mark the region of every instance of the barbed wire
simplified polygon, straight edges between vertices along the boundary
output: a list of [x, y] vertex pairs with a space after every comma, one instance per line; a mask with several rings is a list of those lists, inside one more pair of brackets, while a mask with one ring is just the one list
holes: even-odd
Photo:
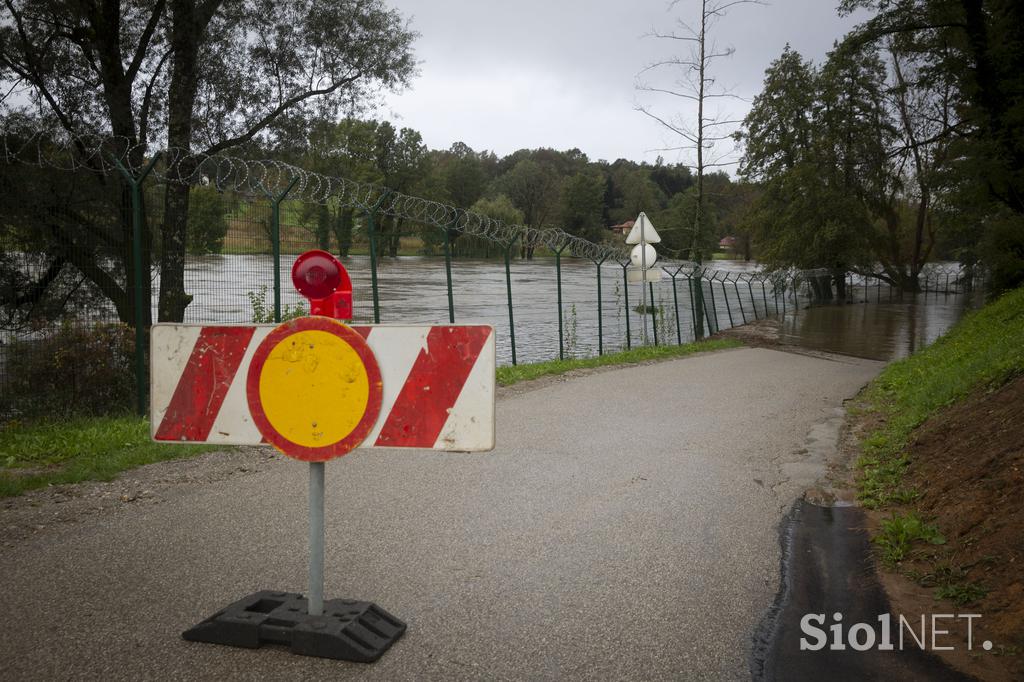
[[[153, 176], [163, 183], [212, 186], [219, 190], [266, 196], [279, 196], [290, 187], [289, 199], [321, 204], [335, 203], [341, 206], [380, 213], [457, 233], [487, 238], [509, 249], [516, 242], [527, 248], [544, 245], [553, 251], [596, 261], [623, 258], [628, 254], [623, 247], [589, 241], [556, 228], [534, 228], [519, 224], [510, 224], [470, 210], [395, 191], [379, 185], [315, 172], [278, 160], [256, 160], [227, 155], [203, 155], [176, 148], [159, 150], [160, 159], [153, 169]], [[19, 163], [68, 171], [82, 170], [111, 175], [119, 172], [118, 163], [134, 174], [140, 173], [147, 158], [154, 158], [144, 146], [120, 136], [84, 135], [72, 136], [51, 130], [19, 130], [6, 128], [0, 132], [0, 158], [8, 164]]]
[[[544, 246], [554, 252], [598, 262], [613, 261], [625, 266], [630, 258], [627, 246], [593, 242], [556, 228], [534, 228], [519, 224], [510, 224], [467, 209], [400, 192], [376, 184], [315, 172], [278, 160], [256, 160], [221, 154], [213, 155], [197, 154], [173, 147], [152, 154], [147, 147], [122, 136], [83, 134], [72, 136], [61, 130], [34, 128], [9, 124], [0, 129], [0, 160], [8, 164], [17, 163], [66, 171], [85, 171], [110, 175], [120, 173], [119, 164], [137, 177], [149, 158], [161, 156], [151, 172], [157, 180], [168, 184], [212, 186], [220, 191], [275, 198], [288, 190], [287, 199], [371, 211], [457, 233], [488, 239], [508, 249], [517, 243], [526, 248]], [[770, 281], [777, 287], [788, 281], [794, 287], [817, 277], [832, 276], [828, 269], [781, 268], [739, 272], [690, 261], [662, 257], [658, 260], [664, 271], [674, 276], [698, 277], [712, 281]], [[941, 266], [929, 263], [922, 271], [928, 276], [938, 273]], [[963, 268], [946, 268], [940, 275], [957, 275]], [[856, 273], [866, 277], [886, 276], [885, 271]]]

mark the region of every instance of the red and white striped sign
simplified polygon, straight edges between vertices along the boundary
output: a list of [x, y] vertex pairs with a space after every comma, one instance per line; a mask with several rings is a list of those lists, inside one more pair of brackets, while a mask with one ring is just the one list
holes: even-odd
[[[494, 448], [495, 348], [493, 328], [483, 325], [417, 326], [370, 326], [353, 326], [354, 330], [365, 338], [379, 364], [383, 388], [380, 415], [361, 447], [399, 447], [459, 451], [484, 451]], [[151, 427], [153, 440], [167, 442], [255, 445], [264, 441], [250, 414], [246, 391], [246, 378], [255, 350], [277, 325], [214, 325], [156, 324], [151, 332]]]

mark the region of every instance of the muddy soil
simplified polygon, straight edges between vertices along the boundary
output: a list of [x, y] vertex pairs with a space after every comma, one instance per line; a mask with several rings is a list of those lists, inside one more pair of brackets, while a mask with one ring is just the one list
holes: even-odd
[[960, 610], [980, 613], [980, 636], [993, 642], [993, 650], [1006, 663], [1011, 679], [1024, 680], [1024, 377], [1019, 377], [996, 391], [979, 394], [935, 417], [918, 429], [908, 448], [911, 462], [907, 481], [923, 494], [915, 506], [924, 517], [932, 518], [947, 540], [933, 561], [928, 555], [903, 564], [902, 569], [928, 585], [952, 573], [959, 582], [981, 585], [989, 594]]

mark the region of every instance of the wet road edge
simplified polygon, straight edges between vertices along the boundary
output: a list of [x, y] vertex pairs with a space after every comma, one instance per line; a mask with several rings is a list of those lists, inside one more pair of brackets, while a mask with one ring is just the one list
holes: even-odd
[[749, 663], [752, 680], [761, 681], [829, 678], [833, 682], [870, 679], [927, 680], [961, 682], [973, 679], [953, 669], [932, 653], [913, 648], [900, 651], [879, 651], [876, 647], [866, 651], [842, 650], [799, 651], [800, 620], [807, 613], [828, 613], [823, 629], [833, 623], [831, 613], [842, 612], [844, 629], [855, 623], [877, 624], [878, 614], [891, 613], [888, 599], [877, 577], [863, 510], [855, 506], [823, 507], [800, 498], [779, 523], [780, 561], [780, 587], [772, 604], [755, 630]]

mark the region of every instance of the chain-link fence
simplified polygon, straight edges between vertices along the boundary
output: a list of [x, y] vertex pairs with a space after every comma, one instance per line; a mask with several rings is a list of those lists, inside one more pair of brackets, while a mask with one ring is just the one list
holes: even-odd
[[[146, 399], [146, 330], [156, 318], [199, 323], [271, 322], [306, 312], [305, 302], [291, 289], [287, 274], [297, 254], [314, 247], [340, 254], [353, 279], [356, 322], [485, 323], [495, 325], [501, 364], [596, 355], [644, 344], [681, 344], [717, 331], [775, 315], [796, 314], [801, 305], [839, 298], [882, 301], [895, 295], [880, 273], [849, 274], [848, 282], [825, 270], [761, 272], [742, 264], [701, 266], [688, 262], [659, 261], [661, 280], [644, 284], [630, 282], [628, 252], [622, 242], [589, 242], [558, 229], [536, 230], [383, 188], [317, 174], [281, 162], [187, 156], [171, 149], [149, 157], [113, 138], [56, 140], [36, 134], [19, 137], [7, 133], [0, 156], [3, 219], [0, 226], [0, 419], [141, 410]], [[974, 272], [931, 268], [923, 272], [924, 289], [960, 290], [973, 285]]]

